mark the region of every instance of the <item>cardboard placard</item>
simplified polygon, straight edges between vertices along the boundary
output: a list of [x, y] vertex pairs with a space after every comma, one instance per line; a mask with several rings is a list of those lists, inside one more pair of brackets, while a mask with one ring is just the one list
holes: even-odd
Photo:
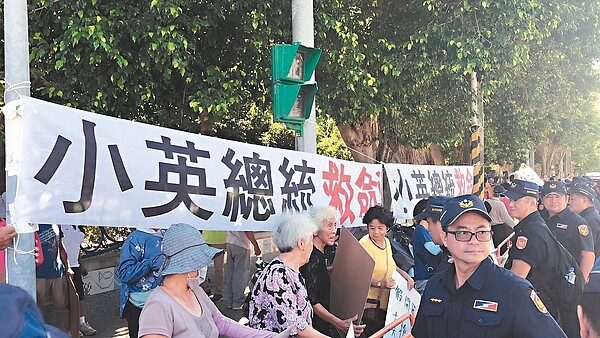
[[339, 240], [331, 275], [330, 305], [331, 313], [339, 318], [344, 319], [350, 318], [358, 314], [360, 320], [362, 315], [368, 294], [371, 280], [375, 264], [375, 262], [365, 250], [358, 241], [345, 227], [341, 227]]

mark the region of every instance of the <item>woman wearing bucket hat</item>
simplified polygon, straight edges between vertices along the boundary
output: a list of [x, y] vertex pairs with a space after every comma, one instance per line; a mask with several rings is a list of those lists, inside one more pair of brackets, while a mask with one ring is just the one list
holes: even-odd
[[211, 247], [205, 243], [204, 239], [197, 229], [188, 224], [178, 223], [171, 226], [165, 233], [163, 239], [163, 253], [165, 260], [161, 269], [161, 274], [164, 278], [162, 285], [155, 289], [149, 297], [142, 311], [139, 324], [139, 337], [149, 338], [168, 337], [205, 337], [216, 338], [220, 335], [228, 337], [274, 337], [274, 333], [256, 330], [246, 327], [224, 316], [213, 303], [198, 283], [199, 271], [209, 263], [222, 250]]

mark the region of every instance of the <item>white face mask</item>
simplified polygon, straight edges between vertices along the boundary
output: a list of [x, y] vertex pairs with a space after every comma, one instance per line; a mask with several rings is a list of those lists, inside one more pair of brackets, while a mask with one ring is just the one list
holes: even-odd
[[191, 277], [190, 278], [189, 273], [187, 278], [188, 282], [188, 286], [191, 288], [197, 287], [205, 281], [207, 273], [207, 266], [205, 266], [198, 271], [198, 275], [195, 277]]

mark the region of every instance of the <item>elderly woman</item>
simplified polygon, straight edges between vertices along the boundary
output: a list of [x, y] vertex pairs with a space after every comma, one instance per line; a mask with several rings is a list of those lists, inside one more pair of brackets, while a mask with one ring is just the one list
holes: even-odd
[[392, 213], [381, 206], [375, 206], [368, 209], [363, 218], [363, 223], [368, 225], [368, 234], [358, 241], [374, 260], [375, 264], [367, 301], [367, 309], [374, 306], [376, 308], [368, 310], [373, 316], [363, 315], [363, 321], [366, 325], [365, 332], [367, 337], [381, 329], [385, 323], [385, 315], [387, 308], [390, 290], [397, 286], [392, 276], [394, 269], [407, 281], [409, 290], [413, 288], [414, 282], [412, 278], [404, 271], [396, 266], [392, 256], [391, 244], [386, 235], [389, 230], [393, 225], [393, 218]]
[[216, 338], [220, 336], [233, 337], [274, 337], [274, 333], [251, 329], [224, 316], [218, 309], [199, 285], [199, 271], [206, 266], [220, 250], [207, 245], [198, 230], [187, 224], [179, 223], [171, 226], [165, 233], [163, 241], [163, 252], [165, 260], [160, 273], [164, 277], [162, 285], [155, 289], [149, 297], [141, 313], [139, 325], [139, 337], [149, 338], [180, 337], [207, 337]]
[[[328, 206], [314, 209], [312, 215], [315, 222], [319, 227], [317, 233], [313, 235], [313, 247], [309, 262], [301, 267], [300, 271], [305, 280], [309, 298], [314, 311], [313, 318], [313, 327], [318, 331], [326, 335], [337, 337], [339, 336], [338, 332], [347, 332], [351, 322], [357, 319], [358, 315], [352, 318], [345, 319], [341, 319], [334, 315], [329, 311], [330, 305], [330, 278], [327, 267], [324, 251], [326, 246], [333, 246], [337, 238], [336, 232], [337, 228], [336, 225], [337, 211], [334, 207]], [[357, 325], [355, 328], [355, 336], [359, 336], [364, 329], [364, 325]]]
[[272, 239], [280, 253], [265, 268], [253, 288], [249, 308], [249, 325], [254, 328], [280, 332], [291, 326], [290, 334], [299, 337], [327, 337], [312, 327], [312, 316], [313, 310], [309, 300], [304, 280], [299, 271], [300, 267], [308, 262], [313, 249], [313, 236], [319, 229], [311, 217], [307, 212], [283, 215], [281, 220], [276, 226], [272, 234]]

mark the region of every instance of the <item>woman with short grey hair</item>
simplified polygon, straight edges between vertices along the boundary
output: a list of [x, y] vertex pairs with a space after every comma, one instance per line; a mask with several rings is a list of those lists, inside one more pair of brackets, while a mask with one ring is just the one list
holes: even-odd
[[300, 267], [308, 262], [313, 248], [313, 235], [318, 231], [318, 227], [311, 216], [307, 212], [284, 214], [273, 230], [272, 238], [280, 253], [277, 257], [273, 259], [265, 269], [253, 287], [249, 308], [249, 324], [252, 328], [281, 332], [291, 326], [290, 334], [299, 337], [328, 337], [315, 330], [312, 326], [312, 318], [313, 310], [309, 300], [304, 280], [299, 271]]
[[[326, 335], [333, 337], [345, 336], [349, 328], [351, 322], [358, 319], [358, 315], [345, 319], [339, 318], [330, 312], [330, 277], [328, 271], [328, 267], [326, 263], [325, 250], [327, 246], [333, 246], [337, 239], [337, 221], [338, 213], [337, 209], [331, 206], [316, 207], [312, 212], [313, 218], [319, 227], [317, 233], [313, 235], [313, 247], [309, 262], [300, 268], [300, 272], [304, 278], [310, 301], [314, 311], [313, 322], [313, 327], [318, 331]], [[364, 331], [364, 325], [354, 325], [354, 334], [357, 338]]]
[[318, 231], [318, 227], [307, 212], [296, 214], [287, 214], [282, 216], [282, 221], [277, 224], [272, 234], [272, 240], [280, 253], [287, 253], [292, 251], [296, 247], [298, 242], [302, 240], [305, 242], [312, 241], [313, 234]]

